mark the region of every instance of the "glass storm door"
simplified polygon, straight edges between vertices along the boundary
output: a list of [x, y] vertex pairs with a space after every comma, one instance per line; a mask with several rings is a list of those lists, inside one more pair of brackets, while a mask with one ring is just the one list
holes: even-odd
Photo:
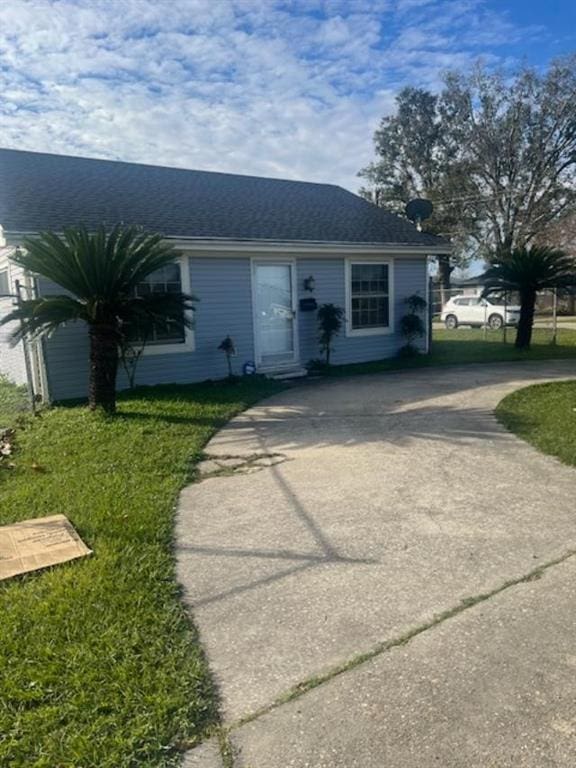
[[255, 263], [255, 326], [258, 364], [264, 368], [272, 368], [276, 366], [285, 366], [295, 362], [297, 357], [296, 342], [296, 319], [294, 307], [294, 265], [289, 262]]

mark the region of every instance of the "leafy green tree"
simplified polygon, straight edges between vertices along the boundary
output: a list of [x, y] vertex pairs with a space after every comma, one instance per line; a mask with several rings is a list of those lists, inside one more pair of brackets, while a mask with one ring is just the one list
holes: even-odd
[[95, 232], [90, 232], [83, 226], [66, 228], [61, 235], [48, 232], [24, 241], [23, 247], [11, 258], [31, 274], [39, 274], [61, 287], [66, 293], [44, 296], [19, 302], [19, 306], [1, 320], [1, 324], [19, 320], [19, 329], [15, 335], [16, 339], [24, 335], [32, 338], [50, 334], [65, 323], [81, 320], [88, 325], [90, 349], [89, 404], [92, 409], [101, 408], [110, 413], [115, 411], [117, 374], [120, 352], [127, 339], [136, 333], [145, 339], [154, 325], [183, 327], [190, 327], [194, 298], [181, 292], [136, 295], [137, 286], [155, 271], [174, 262], [178, 256], [171, 246], [165, 244], [161, 235], [143, 232], [136, 228], [117, 225], [109, 232], [102, 226]]
[[469, 207], [460, 200], [469, 196], [467, 167], [462, 158], [455, 156], [440, 109], [438, 96], [420, 88], [406, 87], [396, 97], [396, 114], [383, 118], [374, 138], [377, 159], [358, 174], [369, 182], [369, 186], [361, 189], [361, 194], [368, 199], [401, 215], [405, 215], [405, 206], [412, 198], [428, 198], [434, 205], [433, 216], [423, 223], [423, 231], [450, 237], [456, 248], [452, 258], [448, 253], [437, 257], [442, 287], [450, 288], [450, 275], [455, 266], [466, 267], [472, 250], [470, 246], [471, 234], [475, 232], [475, 222]]
[[426, 230], [451, 237], [455, 248], [454, 258], [439, 257], [441, 281], [449, 288], [451, 267], [464, 265], [469, 257], [489, 258], [533, 243], [541, 231], [576, 205], [576, 54], [553, 62], [546, 73], [525, 66], [513, 76], [479, 67], [469, 74], [447, 73], [442, 91], [437, 95], [422, 89], [407, 88], [398, 93], [396, 114], [383, 119], [374, 137], [377, 160], [359, 173], [370, 182], [364, 193], [377, 203], [402, 212], [406, 202], [413, 197], [427, 197], [435, 206], [434, 216], [423, 225]]
[[576, 285], [576, 261], [562, 251], [547, 247], [535, 246], [529, 248], [523, 247], [496, 256], [490, 268], [483, 275], [485, 286], [483, 295], [515, 291], [519, 294], [521, 307], [515, 345], [519, 349], [529, 349], [531, 341], [537, 292], [544, 289], [555, 289]]

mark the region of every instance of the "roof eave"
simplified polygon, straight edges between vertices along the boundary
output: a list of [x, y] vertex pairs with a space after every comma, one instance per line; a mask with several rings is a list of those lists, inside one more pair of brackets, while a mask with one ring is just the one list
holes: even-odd
[[[225, 249], [229, 251], [272, 250], [284, 251], [288, 249], [296, 252], [309, 251], [327, 251], [346, 252], [355, 251], [419, 253], [424, 252], [431, 255], [440, 255], [452, 253], [452, 245], [448, 243], [437, 245], [422, 243], [366, 242], [334, 241], [285, 240], [259, 238], [254, 240], [234, 238], [210, 238], [169, 235], [164, 238], [176, 247], [192, 250], [201, 250], [216, 251]], [[25, 237], [33, 237], [39, 233], [35, 231], [30, 231], [3, 230], [4, 238], [6, 245], [16, 245]]]

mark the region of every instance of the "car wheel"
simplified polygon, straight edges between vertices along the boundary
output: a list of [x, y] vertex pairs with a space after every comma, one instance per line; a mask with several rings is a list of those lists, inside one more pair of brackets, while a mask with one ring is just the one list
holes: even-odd
[[498, 330], [502, 328], [503, 324], [503, 319], [501, 315], [497, 314], [492, 314], [488, 319], [488, 326], [493, 330]]
[[456, 316], [451, 314], [445, 318], [445, 327], [448, 329], [456, 329], [458, 326], [458, 321]]

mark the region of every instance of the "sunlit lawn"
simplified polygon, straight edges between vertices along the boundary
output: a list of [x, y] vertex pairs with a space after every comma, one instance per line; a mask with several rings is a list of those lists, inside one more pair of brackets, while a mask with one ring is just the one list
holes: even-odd
[[504, 398], [499, 405], [496, 412], [498, 417], [506, 427], [544, 452], [555, 456], [565, 463], [576, 466], [576, 381], [540, 384], [521, 389]]
[[388, 358], [372, 362], [348, 365], [334, 366], [329, 370], [329, 375], [346, 375], [408, 368], [475, 363], [517, 361], [566, 358], [576, 358], [576, 330], [566, 329], [558, 329], [556, 344], [551, 344], [551, 330], [536, 328], [533, 333], [533, 342], [530, 351], [520, 351], [515, 349], [514, 344], [515, 331], [509, 327], [506, 331], [506, 343], [503, 331], [485, 331], [481, 329], [458, 328], [454, 330], [434, 329], [431, 354], [405, 358]]
[[[177, 764], [181, 750], [205, 736], [216, 723], [215, 695], [198, 639], [185, 614], [174, 575], [172, 544], [174, 507], [180, 488], [194, 476], [194, 468], [209, 437], [232, 415], [279, 388], [277, 384], [256, 378], [238, 383], [156, 387], [138, 390], [121, 398], [117, 418], [91, 414], [83, 407], [57, 407], [34, 418], [21, 415], [26, 406], [25, 393], [0, 380], [0, 428], [20, 420], [12, 468], [0, 468], [0, 524], [59, 512], [68, 516], [94, 553], [92, 557], [4, 583], [0, 587], [0, 765], [9, 768], [109, 768], [164, 767]], [[537, 328], [530, 352], [515, 351], [511, 329], [504, 344], [501, 332], [459, 329], [435, 331], [431, 355], [335, 367], [329, 373], [336, 375], [436, 365], [576, 357], [576, 330], [559, 330], [557, 344], [550, 345], [550, 331]], [[498, 412], [505, 423], [535, 445], [571, 463], [576, 463], [576, 385], [554, 384], [524, 390], [507, 398]]]
[[66, 514], [95, 554], [91, 557], [0, 584], [0, 767], [5, 768], [129, 768], [173, 765], [178, 762], [180, 750], [204, 736], [216, 720], [215, 696], [198, 639], [184, 612], [175, 579], [172, 546], [174, 507], [180, 487], [193, 477], [194, 467], [208, 438], [232, 415], [279, 387], [274, 383], [253, 379], [243, 383], [147, 388], [121, 398], [118, 416], [112, 419], [88, 412], [84, 407], [59, 407], [44, 412], [16, 432], [15, 468], [0, 468], [0, 524], [57, 513]]
[[10, 383], [0, 374], [0, 429], [10, 426], [14, 421], [15, 416], [20, 413], [25, 413], [28, 409], [27, 393], [24, 387], [16, 387]]

